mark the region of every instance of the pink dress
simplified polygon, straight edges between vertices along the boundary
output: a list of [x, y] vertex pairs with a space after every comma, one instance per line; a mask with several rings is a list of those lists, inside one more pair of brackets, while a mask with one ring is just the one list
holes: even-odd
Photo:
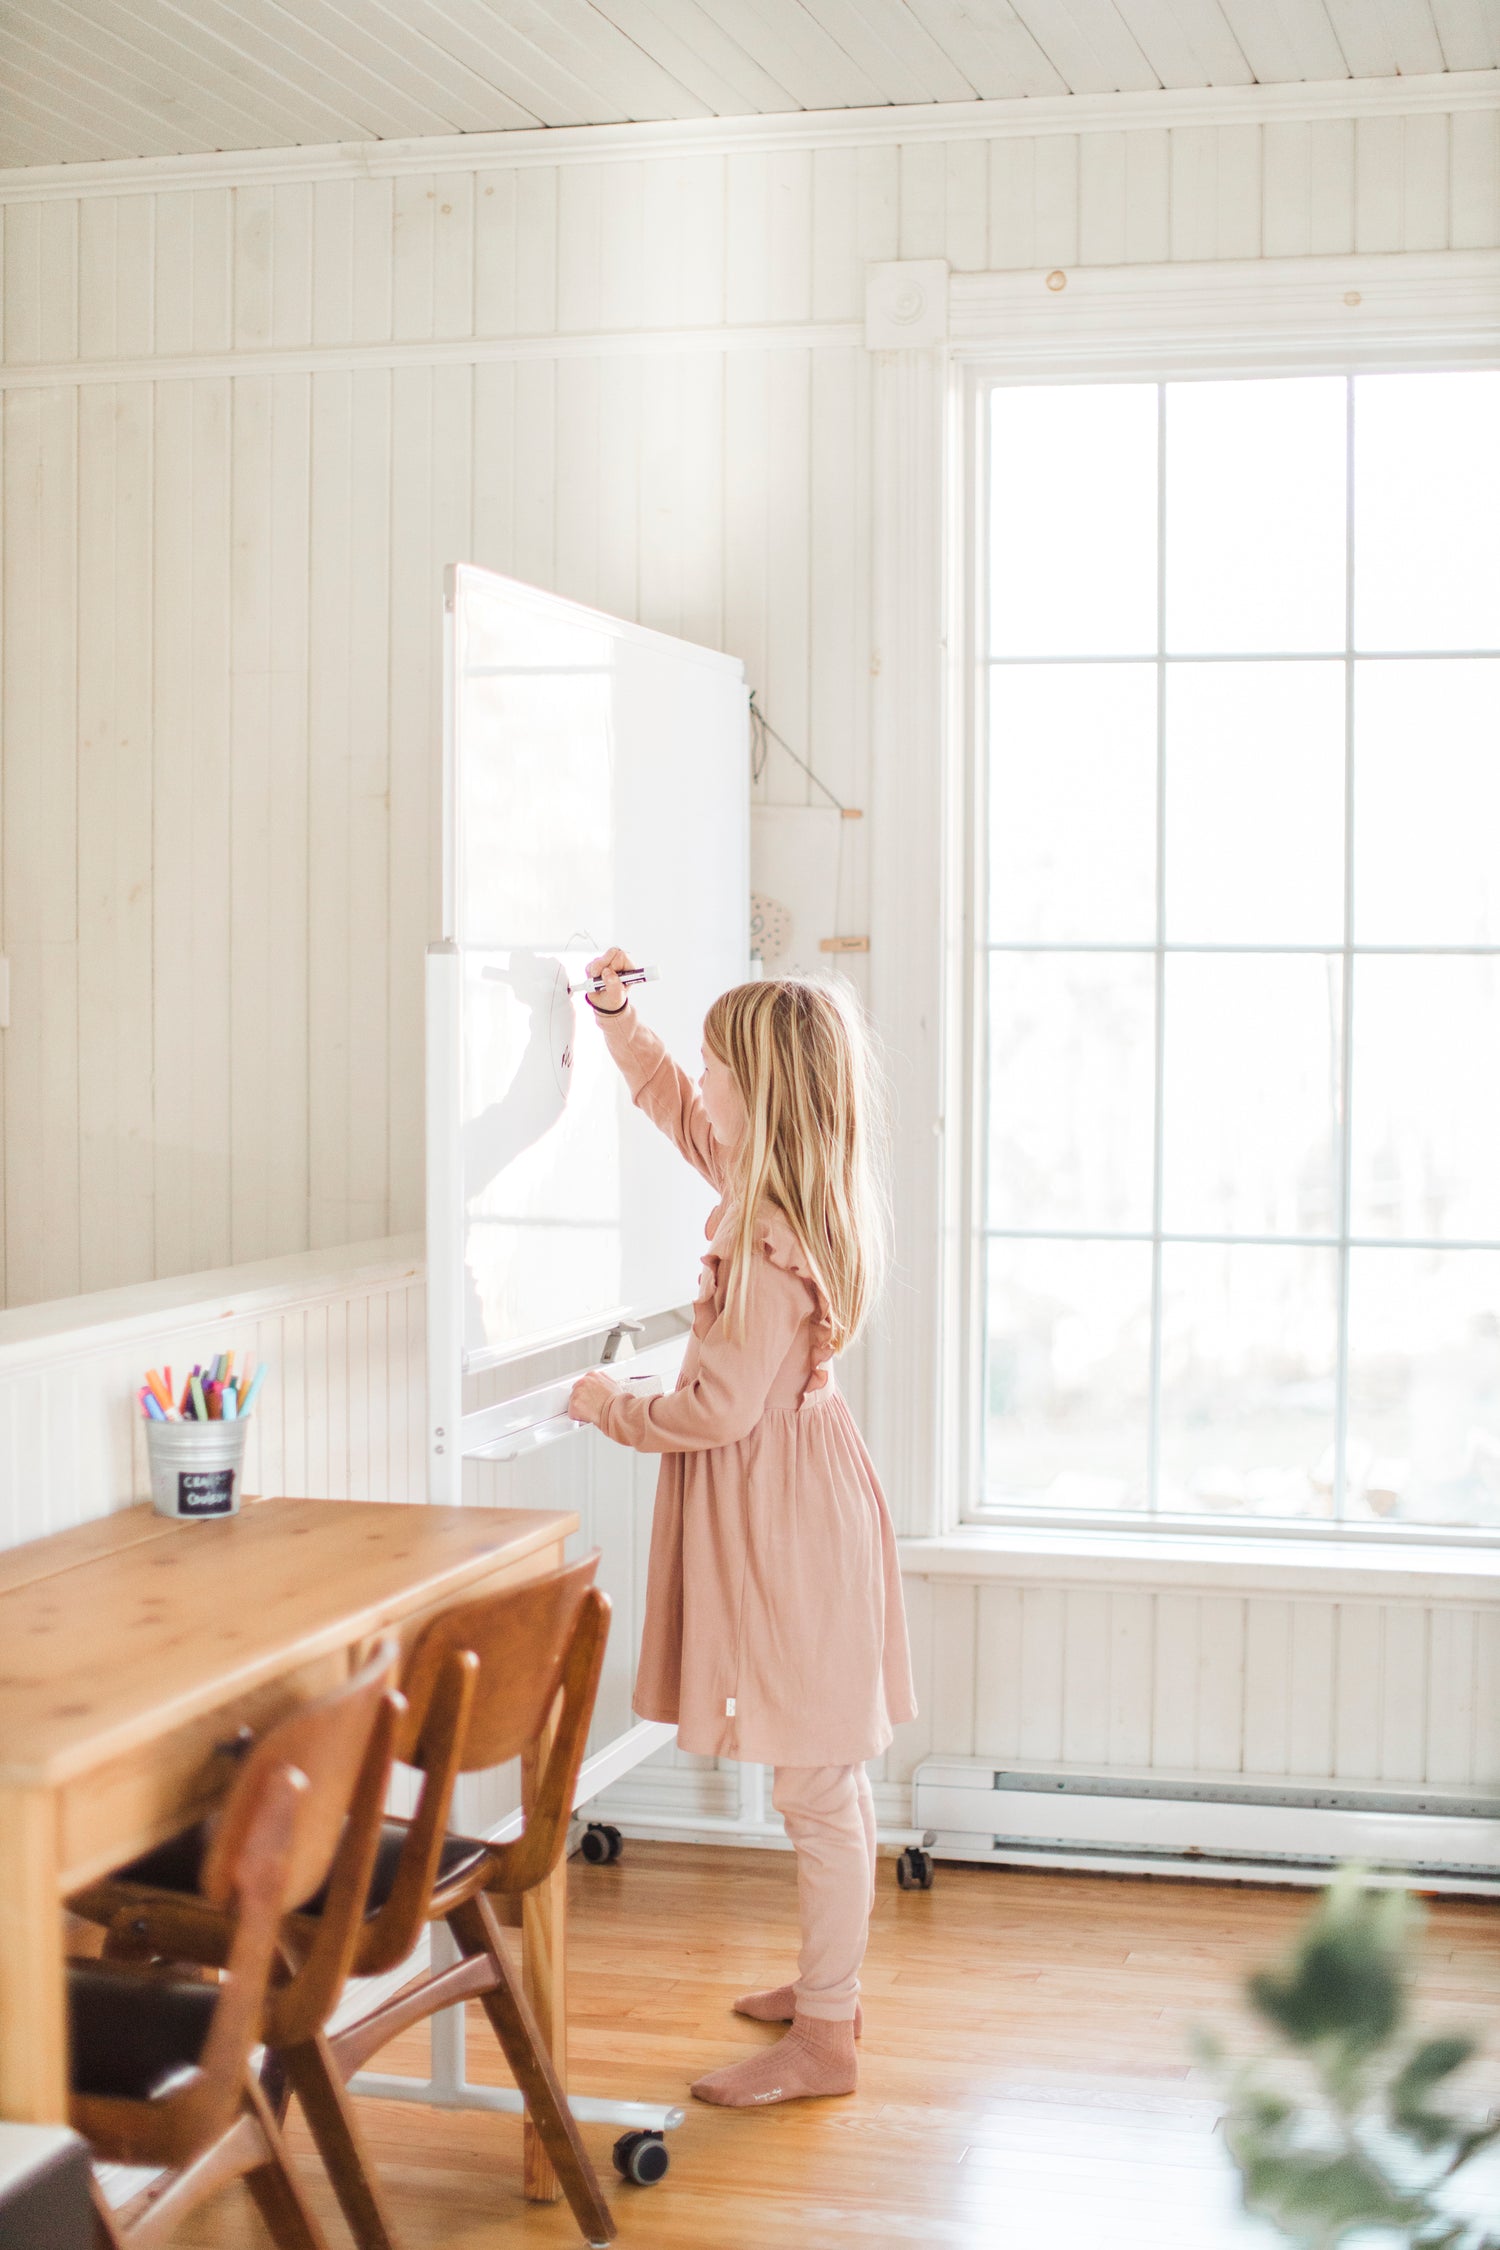
[[[601, 1427], [616, 1442], [662, 1456], [651, 1542], [646, 1614], [633, 1704], [640, 1717], [677, 1724], [680, 1745], [688, 1751], [774, 1765], [851, 1765], [880, 1754], [915, 1710], [899, 1565], [889, 1511], [854, 1421], [832, 1378], [829, 1309], [783, 1216], [767, 1211], [752, 1272], [742, 1339], [729, 1339], [723, 1321], [731, 1227], [723, 1204], [712, 1214], [693, 1326], [676, 1390], [666, 1398], [620, 1397], [610, 1401]], [[718, 1150], [697, 1088], [630, 1007], [598, 1020], [635, 1101], [717, 1189], [725, 1184]]]

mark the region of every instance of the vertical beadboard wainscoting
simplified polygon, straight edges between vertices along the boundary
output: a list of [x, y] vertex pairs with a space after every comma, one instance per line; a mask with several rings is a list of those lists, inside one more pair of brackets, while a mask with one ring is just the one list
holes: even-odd
[[245, 1488], [249, 1492], [404, 1501], [423, 1497], [424, 1263], [420, 1236], [363, 1243], [0, 1312], [0, 1547], [55, 1532], [151, 1497], [143, 1424], [135, 1398], [147, 1367], [171, 1365], [179, 1384], [192, 1366], [228, 1349], [268, 1370], [247, 1443]]
[[[1495, 1855], [1500, 1823], [1500, 1550], [1388, 1548], [1353, 1556], [1326, 1543], [1092, 1535], [1068, 1552], [1067, 1534], [961, 1532], [953, 1538], [903, 1541], [919, 1715], [871, 1770], [881, 1827], [939, 1827], [955, 1781], [976, 1792], [976, 1828], [996, 1802], [996, 1772], [1013, 1798], [993, 1827], [1033, 1834], [1034, 1849], [949, 1842], [968, 1856], [1054, 1865], [1132, 1865], [1193, 1873], [1204, 1801], [1228, 1805], [1245, 1838], [1200, 1870], [1303, 1877], [1316, 1859], [1294, 1861], [1304, 1838], [1279, 1831], [1300, 1804], [1335, 1802], [1364, 1823], [1319, 1831], [1333, 1856], [1350, 1856], [1384, 1838], [1392, 1862], [1468, 1866], [1471, 1844]], [[600, 1816], [649, 1835], [654, 1821], [734, 1812], [734, 1770], [714, 1772], [646, 1765], [600, 1799]], [[1074, 1818], [1019, 1822], [1013, 1797], [1032, 1782], [1056, 1796], [1084, 1783], [1092, 1814], [1081, 1823], [1107, 1843], [1078, 1843]], [[1409, 1827], [1439, 1812], [1449, 1827]]]
[[1228, 1590], [1223, 1582], [1205, 1586], [1155, 1576], [1148, 1554], [1115, 1585], [1076, 1583], [1065, 1560], [1028, 1568], [1025, 1583], [909, 1576], [907, 1597], [925, 1713], [890, 1753], [886, 1776], [904, 1783], [920, 1760], [933, 1753], [1009, 1761], [1200, 1773], [1215, 1778], [1244, 1774], [1467, 1789], [1500, 1783], [1500, 1578], [1456, 1584], [1464, 1562], [1458, 1555], [1437, 1599], [1413, 1591], [1394, 1598], [1361, 1587], [1356, 1567], [1317, 1573], [1342, 1582], [1339, 1591]]
[[[1500, 1550], [1382, 1548], [1351, 1556], [1311, 1542], [1261, 1544], [1097, 1536], [1070, 1552], [1060, 1534], [979, 1532], [905, 1542], [906, 1592], [921, 1713], [873, 1770], [882, 1825], [903, 1829], [912, 1819], [912, 1776], [933, 1758], [1180, 1779], [1286, 1778], [1304, 1783], [1482, 1796], [1500, 1782]], [[395, 1501], [424, 1498], [425, 1280], [421, 1237], [403, 1237], [0, 1313], [0, 1547], [65, 1528], [149, 1496], [144, 1440], [133, 1393], [146, 1366], [170, 1361], [178, 1373], [226, 1348], [269, 1367], [247, 1454], [247, 1490]], [[475, 1504], [576, 1508], [580, 1550], [597, 1545], [615, 1616], [591, 1747], [613, 1740], [628, 1726], [657, 1463], [583, 1432], [514, 1462], [468, 1464], [464, 1497]], [[739, 1805], [739, 1769], [669, 1748], [595, 1800], [592, 1814], [649, 1834], [654, 1820], [733, 1816]], [[514, 1774], [503, 1770], [468, 1784], [462, 1819], [485, 1828], [506, 1818], [516, 1803]]]
[[[0, 1549], [68, 1528], [151, 1496], [144, 1435], [135, 1396], [146, 1368], [170, 1363], [177, 1378], [226, 1349], [269, 1370], [248, 1436], [246, 1492], [387, 1501], [425, 1500], [425, 1261], [422, 1237], [413, 1234], [0, 1312]], [[581, 1432], [521, 1461], [466, 1465], [465, 1500], [480, 1505], [575, 1509], [581, 1518], [574, 1551], [602, 1550], [600, 1578], [615, 1613], [590, 1748], [599, 1748], [627, 1728], [656, 1464]], [[465, 1783], [460, 1818], [487, 1827], [508, 1817], [518, 1802], [515, 1774], [507, 1768]], [[682, 1759], [695, 1772], [712, 1762]]]
[[1321, 1541], [1059, 1534], [1020, 1530], [907, 1543], [908, 1594], [923, 1715], [894, 1747], [884, 1775], [903, 1803], [915, 1780], [914, 1817], [967, 1856], [1086, 1865], [1103, 1853], [1119, 1862], [1314, 1868], [1331, 1855], [1436, 1870], [1488, 1868], [1500, 1878], [1500, 1550], [1391, 1546], [1354, 1552]]

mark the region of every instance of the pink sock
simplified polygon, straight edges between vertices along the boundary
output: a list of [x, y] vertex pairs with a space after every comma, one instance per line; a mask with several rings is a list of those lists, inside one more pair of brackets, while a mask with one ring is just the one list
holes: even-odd
[[[779, 1987], [745, 1994], [733, 2002], [733, 2011], [757, 2021], [791, 2023], [795, 2014], [795, 1986], [789, 1982]], [[853, 2023], [854, 2039], [859, 2040], [862, 2035], [862, 2006], [857, 2000]]]
[[733, 2107], [767, 2106], [788, 2100], [846, 2094], [857, 2091], [858, 2071], [852, 2023], [807, 2017], [795, 2014], [790, 2031], [778, 2042], [737, 2063], [708, 2074], [691, 2085], [694, 2097], [715, 2105]]

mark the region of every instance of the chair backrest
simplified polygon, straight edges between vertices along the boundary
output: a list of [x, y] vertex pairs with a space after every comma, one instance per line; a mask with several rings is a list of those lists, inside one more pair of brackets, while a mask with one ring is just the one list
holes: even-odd
[[214, 1893], [214, 1901], [233, 1915], [233, 1933], [224, 1963], [225, 1973], [195, 2078], [171, 2104], [179, 2115], [166, 2123], [176, 2131], [179, 2159], [198, 2151], [225, 2129], [240, 2106], [244, 2073], [252, 2048], [260, 2037], [270, 1979], [275, 1968], [281, 1923], [291, 1901], [291, 1877], [298, 1830], [308, 1818], [312, 1791], [305, 1775], [292, 1765], [260, 1759], [250, 1765], [237, 1782], [215, 1836]]
[[[466, 1772], [520, 1757], [531, 1757], [525, 1826], [519, 1839], [491, 1847], [485, 1887], [514, 1897], [547, 1876], [563, 1852], [575, 1787], [593, 1713], [609, 1625], [610, 1602], [592, 1583], [599, 1559], [597, 1552], [568, 1568], [482, 1600], [460, 1604], [435, 1619], [411, 1654], [404, 1681], [409, 1706], [401, 1755], [418, 1764], [438, 1755], [439, 1715], [458, 1654], [477, 1660], [477, 1671], [467, 1684], [468, 1714], [457, 1763]], [[542, 1756], [542, 1743], [550, 1724], [551, 1740]]]
[[[360, 1975], [382, 1974], [407, 1959], [430, 1913], [457, 1776], [537, 1750], [550, 1718], [557, 1722], [543, 1769], [528, 1790], [528, 1823], [519, 1844], [490, 1848], [494, 1888], [523, 1888], [542, 1878], [560, 1853], [591, 1718], [608, 1626], [609, 1603], [591, 1584], [599, 1560], [597, 1552], [560, 1572], [453, 1605], [429, 1622], [409, 1654], [403, 1680], [405, 1703], [395, 1754], [424, 1774], [420, 1799], [408, 1825], [396, 1869], [382, 1904], [359, 1932], [353, 1968]], [[323, 1930], [309, 1918], [304, 1925], [311, 1944], [322, 1940]]]
[[[292, 1711], [252, 1744], [230, 1795], [215, 1823], [200, 1875], [201, 1893], [212, 1905], [228, 1904], [250, 1814], [259, 1800], [259, 1775], [287, 1766], [301, 1772], [308, 1785], [299, 1802], [286, 1873], [286, 1908], [298, 1906], [325, 1883], [346, 1830], [346, 1820], [375, 1738], [400, 1714], [393, 1681], [400, 1653], [395, 1642], [386, 1638], [348, 1679], [330, 1692]], [[385, 1728], [379, 1726], [382, 1702], [395, 1699]]]
[[[452, 1654], [469, 1650], [479, 1662], [457, 1767], [464, 1773], [500, 1765], [536, 1747], [563, 1685], [568, 1659], [600, 1560], [597, 1551], [562, 1571], [452, 1606], [430, 1621], [410, 1654], [401, 1683], [408, 1707], [396, 1753], [408, 1763], [423, 1767], [447, 1746], [436, 1737], [437, 1685]], [[595, 1596], [608, 1615], [605, 1596]]]
[[[550, 1848], [561, 1804], [563, 1835], [592, 1709], [607, 1628], [608, 1604], [591, 1586], [598, 1553], [564, 1571], [449, 1606], [427, 1624], [408, 1655], [403, 1683], [405, 1701], [395, 1755], [423, 1772], [422, 1789], [381, 1903], [355, 1933], [355, 1947], [341, 1974], [381, 1975], [408, 1958], [428, 1918], [447, 1834], [454, 1787], [460, 1773], [490, 1766], [536, 1749], [556, 1705], [559, 1719], [543, 1775], [529, 1793], [527, 1868]], [[331, 1886], [328, 1901], [292, 1925], [308, 1967], [331, 1940], [327, 1921], [335, 1903]], [[274, 1994], [267, 2024], [280, 2034], [289, 2033], [296, 1992]]]
[[382, 1828], [386, 1794], [405, 1702], [392, 1683], [400, 1652], [394, 1640], [383, 1640], [347, 1682], [278, 1722], [250, 1750], [243, 1775], [215, 1829], [200, 1879], [203, 1895], [215, 1905], [226, 1904], [243, 1823], [237, 1807], [253, 1802], [250, 1792], [259, 1772], [293, 1768], [305, 1779], [289, 1854], [283, 1911], [287, 1915], [322, 1889], [323, 1901], [308, 1943], [291, 1941], [306, 1925], [284, 1922], [277, 1978], [265, 1999], [262, 2035], [274, 2045], [296, 2044], [320, 2031], [339, 2000], [358, 1943]]
[[[197, 2068], [180, 2092], [153, 2106], [138, 2153], [184, 2159], [226, 2128], [241, 2103], [244, 2067], [286, 1993], [297, 1992], [305, 2010], [337, 1995], [353, 1937], [349, 1926], [363, 1907], [403, 1700], [391, 1684], [399, 1653], [395, 1641], [385, 1639], [347, 1681], [279, 1721], [254, 1743], [212, 1828], [198, 1883], [203, 1898], [226, 1917], [225, 1974]], [[283, 1938], [288, 1912], [326, 1881], [356, 1901], [316, 1960], [299, 1966], [286, 1958]], [[371, 1794], [376, 1808], [373, 1827], [365, 1806]]]

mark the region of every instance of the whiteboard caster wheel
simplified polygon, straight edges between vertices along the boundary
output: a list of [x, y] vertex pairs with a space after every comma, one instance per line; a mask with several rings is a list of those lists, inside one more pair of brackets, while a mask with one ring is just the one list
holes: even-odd
[[926, 1851], [916, 1847], [908, 1847], [899, 1855], [896, 1868], [898, 1886], [904, 1890], [930, 1890], [934, 1877], [934, 1865], [931, 1856]]
[[654, 2131], [631, 2131], [621, 2136], [613, 2146], [613, 2164], [622, 2179], [644, 2186], [656, 2183], [667, 2173], [670, 2159], [662, 2134]]
[[621, 1857], [623, 1842], [619, 1830], [609, 1824], [591, 1823], [586, 1828], [580, 1847], [582, 1857], [589, 1863], [595, 1865], [611, 1864]]

